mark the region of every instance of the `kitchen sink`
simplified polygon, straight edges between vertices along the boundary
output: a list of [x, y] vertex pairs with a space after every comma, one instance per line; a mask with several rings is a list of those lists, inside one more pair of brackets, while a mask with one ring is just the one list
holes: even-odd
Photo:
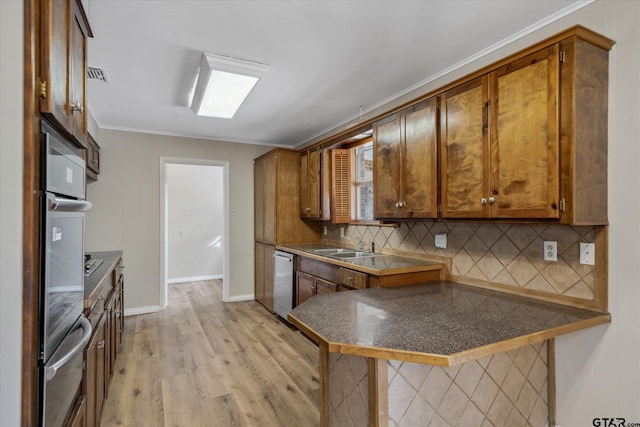
[[369, 252], [359, 251], [354, 251], [350, 252], [345, 252], [326, 255], [330, 257], [342, 259], [347, 258], [358, 258], [375, 257], [377, 254]]
[[312, 250], [312, 252], [317, 254], [324, 255], [329, 255], [345, 253], [352, 253], [356, 252], [352, 249], [340, 248], [326, 248], [324, 249], [320, 249]]
[[316, 254], [338, 259], [355, 258], [360, 258], [373, 257], [377, 255], [374, 253], [343, 248], [327, 248], [325, 249], [318, 249], [311, 251]]

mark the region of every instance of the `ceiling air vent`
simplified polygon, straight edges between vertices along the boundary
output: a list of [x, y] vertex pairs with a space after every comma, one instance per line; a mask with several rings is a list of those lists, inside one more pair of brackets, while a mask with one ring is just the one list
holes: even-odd
[[101, 81], [105, 83], [109, 84], [111, 83], [108, 75], [106, 70], [101, 68], [93, 67], [87, 67], [87, 75], [88, 79], [91, 79]]

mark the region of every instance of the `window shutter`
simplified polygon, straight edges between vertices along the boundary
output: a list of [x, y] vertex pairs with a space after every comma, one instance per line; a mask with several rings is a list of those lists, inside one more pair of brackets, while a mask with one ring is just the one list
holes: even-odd
[[346, 223], [351, 221], [351, 181], [350, 176], [351, 170], [350, 149], [332, 149], [332, 174], [331, 178], [332, 184], [332, 198], [331, 221], [334, 223]]

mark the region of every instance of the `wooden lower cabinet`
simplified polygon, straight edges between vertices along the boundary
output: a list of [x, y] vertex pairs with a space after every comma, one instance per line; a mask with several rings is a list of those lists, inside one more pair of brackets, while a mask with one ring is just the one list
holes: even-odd
[[86, 417], [88, 426], [96, 426], [100, 424], [103, 403], [105, 398], [105, 360], [106, 330], [105, 325], [107, 317], [103, 315], [100, 319], [94, 331], [91, 339], [84, 352], [85, 364], [85, 369], [83, 381], [85, 388], [87, 407]]
[[69, 427], [83, 427], [87, 426], [86, 413], [86, 397], [87, 396], [83, 395], [79, 398], [78, 398], [71, 413], [70, 413], [65, 425]]
[[254, 243], [255, 277], [255, 299], [271, 312], [274, 312], [274, 262], [273, 258], [275, 251], [275, 247], [271, 245], [266, 245], [258, 242]]
[[301, 272], [296, 272], [296, 306], [301, 304], [316, 294], [315, 277], [305, 273]]
[[84, 351], [83, 395], [82, 424], [71, 423], [71, 416], [66, 426], [100, 426], [103, 406], [108, 394], [110, 381], [113, 375], [118, 349], [122, 341], [123, 325], [124, 281], [122, 259], [120, 259], [106, 275], [102, 283], [100, 292], [95, 292], [95, 301], [90, 302], [90, 309], [84, 313], [93, 325], [92, 336]]

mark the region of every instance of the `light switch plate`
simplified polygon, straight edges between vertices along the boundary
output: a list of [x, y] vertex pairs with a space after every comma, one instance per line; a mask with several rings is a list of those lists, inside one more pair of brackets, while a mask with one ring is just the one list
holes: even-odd
[[325, 235], [325, 237], [328, 233], [328, 228], [327, 226], [323, 226], [323, 235]]
[[580, 243], [580, 264], [589, 265], [595, 265], [595, 243]]
[[557, 241], [544, 241], [544, 260], [547, 261], [557, 261]]
[[344, 239], [344, 227], [340, 227], [340, 239]]
[[447, 234], [445, 233], [439, 233], [435, 235], [435, 247], [437, 248], [446, 249], [447, 247]]

